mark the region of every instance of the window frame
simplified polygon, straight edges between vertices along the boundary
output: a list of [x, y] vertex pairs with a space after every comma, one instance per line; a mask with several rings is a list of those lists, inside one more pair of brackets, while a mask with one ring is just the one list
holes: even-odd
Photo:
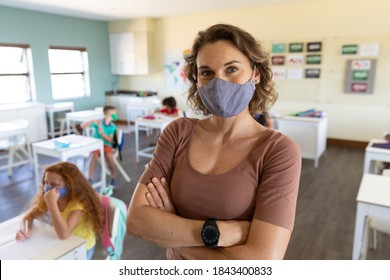
[[24, 54], [26, 58], [27, 64], [27, 72], [23, 73], [6, 73], [4, 74], [0, 73], [0, 77], [14, 76], [18, 77], [19, 76], [25, 76], [29, 85], [29, 98], [30, 99], [21, 101], [5, 102], [7, 103], [0, 102], [0, 105], [15, 104], [34, 102], [37, 100], [36, 97], [35, 82], [33, 69], [33, 65], [31, 47], [29, 44], [15, 43], [1, 43], [0, 41], [0, 47], [20, 48], [24, 50]]
[[[52, 76], [63, 75], [82, 75], [84, 84], [84, 94], [81, 96], [73, 96], [59, 97], [55, 97], [53, 93], [53, 86], [52, 88], [51, 95], [54, 100], [66, 100], [79, 99], [83, 98], [88, 97], [91, 95], [90, 84], [89, 74], [89, 70], [88, 53], [86, 48], [84, 47], [79, 47], [59, 46], [49, 46], [48, 52], [49, 62], [50, 78], [51, 84], [52, 86]], [[52, 72], [50, 68], [50, 60], [49, 51], [51, 50], [77, 51], [81, 52], [82, 62], [83, 71], [79, 72]]]

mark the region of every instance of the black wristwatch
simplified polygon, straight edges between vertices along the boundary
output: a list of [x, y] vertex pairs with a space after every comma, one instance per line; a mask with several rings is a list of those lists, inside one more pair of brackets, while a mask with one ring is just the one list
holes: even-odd
[[220, 234], [217, 224], [215, 219], [207, 219], [204, 223], [202, 228], [201, 235], [203, 241], [205, 246], [211, 248], [217, 248]]

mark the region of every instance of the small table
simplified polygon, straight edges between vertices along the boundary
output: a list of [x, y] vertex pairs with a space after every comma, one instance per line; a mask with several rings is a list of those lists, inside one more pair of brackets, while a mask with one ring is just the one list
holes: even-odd
[[137, 118], [135, 122], [135, 139], [136, 157], [136, 161], [138, 164], [139, 160], [140, 155], [141, 156], [149, 158], [153, 157], [152, 151], [154, 150], [155, 146], [153, 146], [140, 150], [139, 149], [139, 132], [140, 128], [156, 128], [160, 130], [161, 133], [165, 127], [173, 120], [177, 118], [164, 117], [164, 118], [147, 119], [143, 118]]
[[12, 171], [12, 169], [9, 169], [10, 167], [14, 166], [17, 166], [28, 163], [32, 165], [31, 151], [29, 139], [28, 134], [28, 126], [21, 123], [15, 122], [0, 122], [0, 139], [2, 139], [10, 137], [16, 137], [20, 135], [24, 136], [26, 140], [27, 151], [28, 155], [28, 159], [24, 160], [20, 160], [17, 162], [13, 163], [9, 166], [10, 165], [0, 167], [0, 170], [6, 169], [8, 168], [8, 169]]
[[104, 115], [101, 111], [97, 110], [83, 110], [85, 111], [81, 111], [66, 113], [67, 134], [70, 134], [70, 122], [84, 122], [96, 119], [103, 119]]
[[365, 150], [365, 154], [364, 163], [363, 173], [370, 173], [370, 167], [371, 161], [376, 160], [381, 161], [390, 162], [390, 149], [381, 148], [373, 147], [371, 146], [375, 143], [388, 143], [388, 141], [384, 139], [372, 139], [367, 146]]
[[314, 159], [314, 166], [316, 169], [319, 165], [319, 159], [326, 149], [328, 119], [326, 116], [320, 118], [308, 117], [285, 116], [280, 118], [276, 118], [277, 128], [282, 133], [287, 135], [297, 142], [300, 148], [301, 152], [302, 158]]
[[46, 112], [48, 113], [49, 117], [49, 121], [50, 129], [48, 133], [49, 138], [54, 138], [55, 136], [60, 135], [61, 132], [55, 132], [54, 129], [54, 113], [59, 112], [65, 111], [69, 111], [73, 112], [74, 110], [74, 103], [72, 102], [60, 102], [52, 104], [45, 106]]
[[22, 216], [18, 216], [0, 224], [0, 260], [25, 260], [29, 259], [44, 260], [52, 260], [56, 259], [65, 260], [86, 260], [86, 241], [78, 236], [71, 235], [64, 240], [59, 239], [55, 232], [54, 227], [35, 219], [31, 231], [31, 235], [29, 239], [19, 242], [15, 241], [15, 236], [20, 227]]
[[361, 251], [363, 242], [365, 221], [367, 216], [374, 216], [380, 218], [389, 219], [390, 215], [390, 177], [371, 174], [364, 174], [362, 179], [357, 197], [357, 208], [355, 226], [354, 239], [352, 257], [355, 260], [360, 258]]
[[[106, 187], [106, 167], [104, 157], [103, 140], [79, 135], [73, 134], [44, 141], [40, 142], [33, 143], [32, 146], [34, 163], [36, 184], [37, 190], [41, 178], [39, 170], [38, 156], [39, 154], [49, 156], [60, 159], [62, 161], [66, 161], [70, 158], [75, 156], [80, 155], [88, 156], [90, 152], [96, 150], [100, 150], [100, 154], [102, 158], [101, 163], [102, 168], [101, 173], [101, 181], [93, 184], [93, 187], [97, 187], [100, 186], [101, 193]], [[64, 147], [62, 148], [55, 144], [58, 143], [69, 143], [69, 147]]]

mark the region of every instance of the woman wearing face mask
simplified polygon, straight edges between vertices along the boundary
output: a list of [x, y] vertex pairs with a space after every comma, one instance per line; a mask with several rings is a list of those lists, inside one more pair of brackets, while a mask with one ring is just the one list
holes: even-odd
[[[40, 217], [46, 213], [50, 214], [51, 222], [59, 238], [64, 239], [73, 234], [86, 240], [87, 258], [91, 259], [94, 251], [96, 240], [96, 236], [100, 234], [104, 224], [103, 210], [98, 196], [84, 176], [74, 164], [66, 162], [61, 162], [52, 165], [46, 168], [43, 176], [42, 183], [37, 194], [33, 200], [32, 204], [23, 219], [22, 226], [24, 227], [18, 231], [16, 235], [16, 240], [21, 241], [30, 237], [33, 220]], [[28, 228], [24, 228], [27, 221]]]
[[167, 248], [167, 258], [172, 259], [283, 259], [293, 228], [301, 165], [301, 158], [298, 145], [282, 134], [262, 126], [252, 116], [257, 112], [267, 111], [276, 98], [267, 56], [259, 44], [249, 33], [230, 25], [218, 24], [198, 33], [193, 45], [191, 55], [186, 58], [188, 79], [191, 83], [188, 99], [197, 110], [210, 117], [202, 120], [183, 118], [172, 122], [163, 132], [158, 141], [153, 158], [140, 179], [132, 198], [127, 219], [127, 229], [128, 233]]

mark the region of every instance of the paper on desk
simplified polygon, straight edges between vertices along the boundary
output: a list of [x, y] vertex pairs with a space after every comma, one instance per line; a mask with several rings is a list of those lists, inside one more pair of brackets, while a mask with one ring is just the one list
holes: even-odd
[[0, 260], [23, 260], [30, 259], [39, 254], [45, 251], [61, 242], [61, 241], [57, 236], [53, 228], [43, 223], [37, 223], [36, 224], [34, 220], [34, 225], [31, 231], [31, 235], [29, 239], [22, 241], [16, 241], [15, 238], [16, 233], [19, 228], [19, 223], [13, 224], [1, 230], [2, 235], [1, 239], [0, 254]]

